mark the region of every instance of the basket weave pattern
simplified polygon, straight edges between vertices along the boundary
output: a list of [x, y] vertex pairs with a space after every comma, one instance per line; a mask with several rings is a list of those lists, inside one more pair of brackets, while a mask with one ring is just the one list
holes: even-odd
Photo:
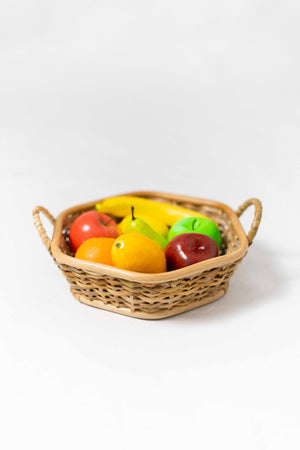
[[156, 285], [146, 285], [109, 277], [98, 279], [83, 273], [75, 275], [73, 271], [66, 270], [60, 267], [70, 284], [73, 295], [79, 300], [83, 297], [91, 302], [95, 300], [100, 300], [105, 305], [109, 303], [117, 308], [123, 308], [128, 309], [132, 312], [136, 312], [153, 313], [161, 311], [170, 310], [175, 307], [183, 307], [188, 306], [192, 303], [207, 299], [222, 293], [223, 296], [227, 291], [229, 280], [233, 273], [238, 263], [226, 267], [222, 270], [214, 269], [190, 278], [167, 282]]
[[[44, 243], [53, 256], [55, 262], [69, 283], [72, 293], [78, 300], [87, 304], [141, 318], [159, 318], [179, 313], [210, 302], [219, 298], [226, 293], [230, 279], [238, 265], [246, 254], [250, 235], [252, 240], [258, 228], [261, 212], [257, 209], [246, 246], [245, 243], [247, 238], [238, 233], [228, 212], [216, 204], [208, 204], [194, 203], [189, 199], [184, 201], [181, 197], [162, 195], [162, 196], [143, 193], [143, 197], [160, 201], [168, 201], [186, 208], [198, 211], [212, 218], [217, 224], [222, 235], [222, 241], [221, 256], [216, 267], [207, 268], [205, 262], [197, 264], [199, 270], [181, 270], [159, 275], [155, 278], [148, 275], [149, 279], [136, 280], [132, 277], [128, 280], [123, 275], [122, 271], [111, 274], [106, 271], [105, 266], [98, 264], [99, 270], [95, 270], [95, 264], [90, 268], [88, 264], [79, 265], [71, 253], [68, 241], [69, 229], [75, 218], [83, 212], [93, 209], [96, 202], [74, 208], [68, 213], [62, 214], [60, 235], [57, 241], [57, 249], [50, 244], [43, 234], [43, 228], [38, 229], [40, 236], [46, 240]], [[240, 207], [239, 216], [249, 205], [254, 204], [252, 199], [248, 205], [244, 204]], [[222, 258], [232, 255], [226, 263], [222, 264]], [[61, 256], [66, 255], [68, 259], [67, 265]], [[38, 223], [37, 215], [33, 214]], [[240, 252], [242, 246], [244, 251]], [[40, 227], [40, 223], [35, 224]], [[175, 272], [179, 273], [176, 277]]]

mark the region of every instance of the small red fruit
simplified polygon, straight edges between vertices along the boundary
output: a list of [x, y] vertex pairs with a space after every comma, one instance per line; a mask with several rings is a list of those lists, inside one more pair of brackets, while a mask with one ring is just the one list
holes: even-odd
[[218, 256], [219, 252], [218, 246], [214, 240], [206, 235], [198, 233], [184, 233], [176, 236], [170, 241], [165, 250], [168, 270], [175, 270]]
[[82, 243], [88, 239], [99, 237], [107, 237], [116, 238], [119, 234], [117, 230], [117, 225], [115, 221], [109, 216], [103, 213], [94, 211], [90, 211], [83, 213], [78, 217], [74, 221], [71, 226], [69, 235], [70, 243], [71, 250], [75, 253], [78, 248]]

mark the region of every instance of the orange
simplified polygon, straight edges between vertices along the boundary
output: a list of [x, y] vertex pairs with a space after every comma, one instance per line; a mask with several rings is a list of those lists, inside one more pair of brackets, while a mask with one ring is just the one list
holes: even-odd
[[91, 261], [108, 265], [113, 265], [111, 255], [111, 251], [113, 244], [115, 240], [114, 238], [99, 237], [97, 238], [92, 238], [88, 239], [82, 243], [76, 251], [75, 258], [83, 259], [84, 260]]
[[149, 238], [138, 233], [130, 233], [128, 234], [123, 234], [116, 239], [112, 247], [112, 260], [114, 265], [119, 268], [136, 272], [149, 273], [158, 273], [167, 271], [166, 262], [166, 258], [163, 250], [156, 242]]

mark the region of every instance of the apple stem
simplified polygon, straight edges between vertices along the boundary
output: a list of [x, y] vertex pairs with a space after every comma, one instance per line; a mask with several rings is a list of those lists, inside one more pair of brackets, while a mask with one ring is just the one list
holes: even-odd
[[135, 220], [134, 213], [134, 206], [131, 206], [131, 210], [132, 218], [133, 222]]

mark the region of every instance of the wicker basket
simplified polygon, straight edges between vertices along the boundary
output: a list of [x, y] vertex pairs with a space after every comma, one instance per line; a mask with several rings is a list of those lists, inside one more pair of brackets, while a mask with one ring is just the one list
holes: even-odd
[[[230, 279], [234, 271], [245, 255], [255, 236], [261, 219], [262, 209], [261, 202], [257, 199], [250, 199], [244, 202], [235, 212], [229, 207], [216, 201], [158, 192], [134, 192], [121, 195], [133, 195], [179, 205], [203, 213], [213, 219], [218, 225], [222, 235], [222, 241], [221, 256], [210, 259], [181, 269], [160, 274], [146, 274], [132, 272], [96, 263], [74, 259], [68, 244], [68, 235], [70, 227], [75, 218], [83, 212], [94, 209], [95, 205], [103, 199], [73, 207], [62, 212], [55, 220], [48, 210], [40, 206], [35, 207], [33, 211], [34, 223], [43, 243], [70, 284], [71, 291], [77, 300], [88, 305], [127, 315], [133, 317], [147, 319], [158, 319], [178, 314], [209, 303], [218, 299], [226, 293]], [[249, 233], [246, 235], [239, 220], [240, 215], [251, 205], [255, 205], [254, 216]], [[47, 235], [40, 218], [41, 211], [50, 220], [54, 227], [52, 241]]]

